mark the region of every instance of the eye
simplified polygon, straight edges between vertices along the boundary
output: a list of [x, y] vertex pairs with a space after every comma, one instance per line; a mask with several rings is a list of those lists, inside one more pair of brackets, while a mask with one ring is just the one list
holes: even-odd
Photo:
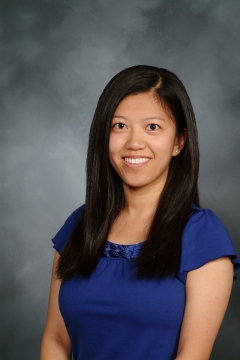
[[146, 128], [147, 130], [154, 131], [158, 130], [160, 127], [158, 124], [149, 124]]
[[112, 127], [116, 129], [122, 129], [126, 128], [126, 125], [122, 123], [115, 123], [115, 125], [114, 123]]

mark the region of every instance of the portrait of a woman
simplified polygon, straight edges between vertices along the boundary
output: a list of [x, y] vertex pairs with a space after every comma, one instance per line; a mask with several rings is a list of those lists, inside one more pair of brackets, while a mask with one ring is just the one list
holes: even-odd
[[232, 242], [225, 227], [212, 211], [201, 207], [198, 192], [199, 152], [196, 122], [191, 102], [184, 86], [177, 76], [168, 70], [151, 66], [139, 65], [125, 69], [112, 78], [103, 91], [98, 102], [90, 130], [86, 170], [86, 202], [70, 215], [53, 240], [55, 252], [47, 318], [41, 346], [41, 360], [69, 360], [73, 354], [74, 360], [205, 360], [209, 358], [229, 301], [235, 271], [240, 267]]

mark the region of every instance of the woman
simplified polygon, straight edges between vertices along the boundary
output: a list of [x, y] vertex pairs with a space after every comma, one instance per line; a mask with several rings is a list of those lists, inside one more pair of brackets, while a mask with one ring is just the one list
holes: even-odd
[[232, 286], [233, 268], [237, 269], [240, 265], [228, 234], [216, 216], [210, 210], [200, 209], [197, 184], [199, 164], [199, 158], [196, 123], [190, 100], [182, 83], [174, 74], [164, 69], [148, 66], [134, 66], [119, 73], [108, 83], [99, 100], [90, 131], [87, 166], [86, 204], [75, 211], [67, 220], [53, 240], [56, 251], [54, 262], [47, 321], [43, 336], [40, 360], [71, 359], [71, 351], [75, 360], [113, 359], [126, 360], [171, 360], [203, 360], [208, 359], [227, 306]]

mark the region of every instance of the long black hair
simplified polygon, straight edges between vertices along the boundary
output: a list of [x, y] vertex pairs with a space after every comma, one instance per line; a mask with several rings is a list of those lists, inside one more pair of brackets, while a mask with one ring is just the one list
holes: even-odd
[[83, 215], [79, 220], [62, 253], [58, 264], [57, 275], [63, 280], [75, 275], [89, 276], [95, 269], [106, 242], [108, 233], [114, 221], [123, 208], [125, 203], [122, 181], [109, 162], [108, 147], [112, 118], [119, 103], [128, 95], [153, 92], [155, 95], [172, 115], [176, 125], [177, 134], [184, 134], [184, 129], [188, 129], [184, 147], [178, 156], [173, 156], [171, 160], [167, 179], [159, 199], [158, 205], [138, 262], [137, 275], [148, 277], [171, 275], [177, 272], [180, 264], [181, 246], [181, 240], [183, 231], [191, 211], [192, 203], [199, 207], [198, 185], [197, 185], [199, 169], [199, 155], [197, 131], [195, 117], [189, 97], [184, 86], [177, 76], [168, 70], [151, 66], [140, 65], [125, 69], [112, 78], [103, 91], [98, 102], [90, 130], [86, 169], [87, 176], [86, 193], [86, 203]]

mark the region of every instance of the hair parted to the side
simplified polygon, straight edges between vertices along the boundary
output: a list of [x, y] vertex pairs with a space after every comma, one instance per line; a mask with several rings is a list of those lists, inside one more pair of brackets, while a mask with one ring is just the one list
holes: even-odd
[[198, 187], [199, 159], [198, 138], [195, 117], [189, 97], [184, 86], [177, 76], [168, 70], [151, 66], [139, 65], [125, 69], [112, 78], [103, 91], [98, 102], [90, 130], [87, 160], [87, 170], [86, 203], [84, 213], [79, 220], [62, 253], [59, 262], [57, 272], [59, 278], [66, 279], [75, 275], [89, 276], [95, 268], [105, 245], [108, 233], [115, 219], [123, 208], [125, 203], [122, 181], [110, 164], [108, 150], [111, 124], [114, 113], [119, 103], [126, 97], [133, 94], [152, 92], [170, 112], [176, 124], [177, 133], [182, 134], [187, 128], [187, 135], [184, 147], [179, 155], [172, 157], [166, 182], [159, 199], [158, 206], [138, 262], [139, 266], [137, 270], [137, 275], [148, 277], [171, 275], [177, 272], [180, 264], [181, 246], [181, 240], [183, 231], [191, 211], [191, 204], [199, 206]]

